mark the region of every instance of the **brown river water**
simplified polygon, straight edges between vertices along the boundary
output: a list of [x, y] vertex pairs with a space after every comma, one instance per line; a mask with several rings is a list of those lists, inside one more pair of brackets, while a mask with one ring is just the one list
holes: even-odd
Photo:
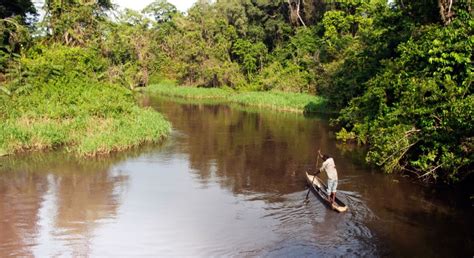
[[[405, 257], [472, 257], [474, 253], [474, 213], [472, 207], [460, 208], [453, 190], [439, 192], [415, 183], [404, 177], [384, 174], [363, 164], [364, 151], [359, 148], [337, 144], [326, 119], [286, 113], [246, 109], [222, 105], [184, 104], [158, 98], [148, 98], [143, 102], [165, 114], [175, 127], [170, 137], [161, 144], [145, 146], [131, 151], [93, 160], [77, 159], [63, 151], [12, 156], [0, 158], [0, 257], [13, 256], [35, 256], [39, 257], [62, 256], [229, 256], [298, 257], [339, 256], [372, 257], [388, 256]], [[339, 173], [339, 197], [350, 206], [348, 212], [340, 214], [330, 210], [311, 192], [306, 203], [305, 170], [314, 171], [318, 148], [333, 156]]]

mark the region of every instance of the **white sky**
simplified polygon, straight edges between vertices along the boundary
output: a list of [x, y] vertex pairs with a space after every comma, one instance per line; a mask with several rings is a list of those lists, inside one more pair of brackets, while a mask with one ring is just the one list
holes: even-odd
[[[152, 0], [112, 0], [113, 3], [125, 8], [129, 8], [131, 9], [138, 10], [138, 11], [142, 9], [152, 2], [154, 1]], [[196, 0], [168, 0], [168, 2], [169, 2], [176, 6], [179, 10], [184, 12], [188, 10]]]

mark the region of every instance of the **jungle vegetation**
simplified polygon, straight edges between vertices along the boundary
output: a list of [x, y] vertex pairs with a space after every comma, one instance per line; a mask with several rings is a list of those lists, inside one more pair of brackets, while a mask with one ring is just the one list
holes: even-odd
[[[43, 127], [53, 123], [67, 123], [85, 117], [101, 119], [119, 119], [124, 114], [140, 114], [148, 112], [134, 106], [132, 92], [137, 88], [160, 83], [165, 78], [185, 87], [222, 88], [222, 91], [209, 91], [210, 95], [238, 91], [251, 95], [258, 91], [278, 95], [282, 92], [310, 94], [325, 98], [328, 107], [339, 114], [331, 123], [339, 131], [337, 138], [369, 146], [367, 161], [381, 167], [388, 173], [404, 171], [425, 180], [452, 183], [467, 179], [474, 170], [474, 127], [473, 66], [474, 24], [471, 0], [425, 0], [421, 1], [383, 0], [215, 0], [199, 0], [184, 14], [165, 0], [156, 0], [141, 11], [119, 10], [108, 0], [46, 0], [44, 6], [45, 16], [39, 21], [35, 20], [36, 10], [30, 0], [14, 0], [0, 5], [0, 109], [3, 122], [0, 128], [0, 148], [6, 149], [10, 138], [18, 142], [42, 137], [17, 129], [31, 121], [39, 121]], [[112, 101], [106, 105], [96, 105], [116, 98], [124, 101]], [[70, 140], [75, 147], [81, 145], [78, 140]], [[144, 119], [143, 131], [150, 120]]]

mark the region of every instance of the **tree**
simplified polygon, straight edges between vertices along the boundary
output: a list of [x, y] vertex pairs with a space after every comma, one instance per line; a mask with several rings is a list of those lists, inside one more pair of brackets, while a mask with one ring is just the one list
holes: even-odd
[[170, 22], [175, 14], [178, 12], [177, 8], [166, 0], [156, 0], [143, 9], [142, 11], [145, 15], [149, 15], [153, 17], [157, 23], [163, 23]]
[[306, 27], [306, 25], [302, 18], [300, 14], [301, 10], [301, 0], [287, 0], [291, 12], [290, 13], [290, 19], [292, 23], [293, 24], [297, 25], [299, 23], [305, 27]]
[[32, 0], [0, 0], [0, 18], [5, 18], [13, 16], [20, 16], [24, 22], [25, 21], [26, 21], [27, 14], [35, 15], [38, 13], [37, 12], [34, 5], [31, 1]]
[[47, 30], [51, 35], [51, 39], [56, 42], [61, 42], [67, 45], [84, 45], [90, 40], [98, 37], [99, 23], [105, 20], [106, 15], [105, 11], [110, 10], [113, 6], [110, 0], [99, 0], [95, 1], [81, 0], [45, 0], [45, 6], [46, 12], [45, 19]]
[[[27, 26], [28, 23], [27, 18], [28, 14], [35, 16], [36, 14], [36, 10], [31, 0], [1, 0], [0, 3], [0, 72], [4, 72], [7, 67], [7, 63], [12, 60], [13, 60], [14, 56], [20, 53], [22, 46], [26, 47], [30, 42], [30, 33]], [[2, 79], [0, 76], [0, 82]]]
[[472, 65], [472, 58], [474, 46], [472, 39], [473, 27], [456, 18], [451, 24], [445, 27], [435, 24], [419, 28], [408, 41], [400, 44], [397, 49], [399, 56], [383, 63], [383, 68], [364, 85], [366, 89], [361, 96], [353, 98], [348, 106], [343, 110], [339, 119], [344, 121], [358, 136], [361, 141], [370, 143], [371, 147], [368, 156], [368, 161], [383, 167], [386, 172], [409, 171], [426, 180], [439, 180], [447, 182], [455, 182], [464, 179], [471, 174], [474, 161], [473, 148], [474, 99]]
[[449, 24], [460, 14], [464, 13], [468, 16], [472, 16], [473, 12], [472, 5], [472, 1], [468, 0], [438, 0], [438, 5], [440, 17], [445, 26]]
[[450, 24], [458, 15], [458, 14], [463, 12], [472, 13], [472, 1], [468, 0], [436, 0], [414, 1], [409, 1], [397, 0], [395, 2], [397, 7], [401, 9], [406, 15], [416, 22], [424, 24], [435, 23], [442, 23], [446, 25]]
[[158, 67], [157, 53], [153, 51], [156, 44], [153, 38], [156, 32], [153, 28], [154, 21], [151, 20], [137, 11], [127, 9], [118, 16], [116, 21], [106, 23], [103, 27], [104, 40], [101, 45], [102, 53], [111, 61], [111, 65], [108, 70], [109, 77], [112, 82], [117, 82], [131, 89], [148, 85], [150, 74], [158, 71]]
[[263, 43], [259, 42], [260, 43], [255, 43], [245, 40], [237, 39], [232, 48], [232, 52], [233, 54], [242, 66], [244, 71], [249, 79], [253, 73], [257, 72], [257, 69], [261, 70], [266, 56], [267, 51], [266, 47]]

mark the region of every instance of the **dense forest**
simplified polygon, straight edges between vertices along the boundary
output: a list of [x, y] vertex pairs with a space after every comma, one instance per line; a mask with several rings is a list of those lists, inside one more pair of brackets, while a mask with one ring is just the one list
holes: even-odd
[[[423, 180], [453, 183], [468, 179], [474, 169], [474, 120], [473, 69], [474, 23], [472, 2], [468, 0], [426, 0], [422, 1], [350, 0], [341, 1], [307, 0], [236, 0], [198, 1], [184, 14], [165, 0], [156, 0], [140, 12], [129, 10], [120, 11], [108, 0], [45, 0], [41, 19], [31, 0], [3, 1], [0, 5], [0, 119], [0, 151], [13, 152], [65, 145], [87, 155], [107, 152], [159, 138], [169, 132], [169, 124], [156, 112], [138, 107], [133, 96], [134, 90], [167, 79], [188, 87], [224, 88], [241, 92], [277, 91], [303, 93], [324, 97], [332, 110], [339, 114], [331, 122], [338, 132], [337, 139], [370, 146], [366, 161], [381, 167], [388, 173], [401, 171], [415, 175]], [[79, 134], [92, 134], [84, 141]]]

